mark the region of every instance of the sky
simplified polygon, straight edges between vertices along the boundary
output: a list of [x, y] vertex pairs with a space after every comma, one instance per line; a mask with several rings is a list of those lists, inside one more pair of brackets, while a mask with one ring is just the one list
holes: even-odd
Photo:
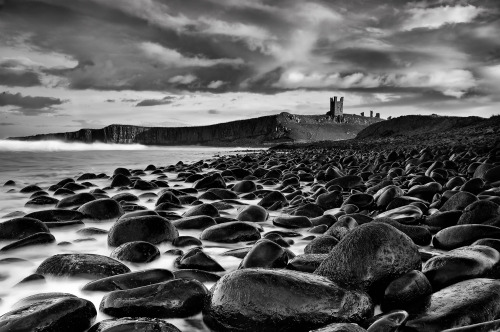
[[329, 97], [344, 96], [344, 112], [357, 114], [373, 110], [384, 118], [412, 114], [428, 114], [489, 117], [500, 112], [500, 0], [310, 0], [0, 0], [0, 138], [101, 127], [112, 124], [126, 124], [150, 126], [186, 126], [210, 124], [287, 112], [295, 114], [323, 114], [329, 111]]

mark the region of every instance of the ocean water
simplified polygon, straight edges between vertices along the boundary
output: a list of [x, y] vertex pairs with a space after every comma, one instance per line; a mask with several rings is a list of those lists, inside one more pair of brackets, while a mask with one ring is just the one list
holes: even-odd
[[[147, 165], [166, 166], [181, 161], [188, 163], [210, 159], [227, 154], [245, 153], [248, 149], [208, 147], [148, 147], [137, 145], [78, 144], [55, 142], [20, 142], [0, 141], [0, 222], [10, 219], [7, 214], [17, 211], [23, 213], [52, 208], [53, 206], [30, 208], [24, 206], [31, 194], [23, 194], [18, 191], [26, 185], [35, 184], [46, 190], [51, 185], [67, 177], [75, 178], [86, 172], [112, 174], [115, 168], [122, 167], [133, 169], [144, 169]], [[114, 248], [107, 247], [107, 235], [96, 235], [93, 240], [78, 242], [72, 241], [85, 237], [75, 233], [81, 227], [73, 227], [50, 229], [56, 240], [55, 244], [29, 247], [0, 253], [0, 260], [7, 258], [21, 258], [27, 261], [20, 263], [0, 264], [0, 315], [12, 310], [12, 306], [22, 298], [38, 293], [55, 292], [67, 292], [92, 301], [98, 310], [104, 292], [83, 292], [79, 289], [89, 280], [74, 278], [47, 278], [46, 283], [30, 283], [20, 287], [15, 284], [34, 272], [41, 262], [53, 255], [63, 253], [90, 253], [108, 256]], [[214, 257], [228, 271], [236, 269], [240, 260], [233, 257], [217, 255], [229, 249], [240, 248], [242, 244], [225, 245], [204, 243], [205, 251]], [[161, 258], [146, 264], [125, 263], [133, 271], [156, 268], [174, 269], [173, 262], [176, 256], [161, 255]], [[201, 314], [189, 319], [171, 319], [167, 320], [183, 331], [209, 331], [202, 322]], [[115, 220], [95, 223], [85, 220], [86, 227], [97, 227], [109, 230]], [[166, 172], [170, 186], [189, 187], [193, 185], [174, 181], [178, 174]], [[89, 180], [100, 188], [110, 185], [110, 179]], [[172, 244], [165, 243], [158, 245], [161, 253], [173, 248]], [[138, 204], [154, 209], [154, 201], [141, 200]], [[181, 231], [180, 235], [199, 236], [200, 231]], [[15, 187], [2, 186], [8, 179], [17, 182]], [[97, 321], [110, 318], [98, 311]], [[73, 242], [68, 246], [60, 246], [56, 244], [65, 241]], [[157, 177], [148, 173], [143, 179], [151, 180]], [[0, 241], [0, 248], [14, 241]], [[236, 215], [236, 210], [223, 212], [228, 215]], [[142, 191], [128, 190], [138, 196]], [[297, 248], [304, 247], [305, 243], [298, 243]], [[108, 194], [112, 196], [118, 192], [112, 190]], [[257, 203], [252, 201], [242, 201], [248, 203]], [[210, 284], [205, 285], [210, 288]]]

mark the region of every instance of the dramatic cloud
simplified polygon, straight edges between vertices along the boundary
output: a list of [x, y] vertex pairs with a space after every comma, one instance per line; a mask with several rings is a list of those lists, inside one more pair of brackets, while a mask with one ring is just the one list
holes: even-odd
[[[303, 114], [323, 113], [331, 95], [346, 96], [345, 108], [361, 112], [376, 107], [383, 114], [397, 115], [412, 112], [450, 114], [466, 105], [476, 114], [488, 116], [498, 111], [500, 71], [500, 2], [496, 0], [328, 0], [251, 0], [202, 0], [180, 1], [150, 0], [5, 0], [0, 15], [0, 90], [23, 96], [40, 96], [68, 102], [43, 106], [2, 105], [3, 122], [20, 123], [22, 115], [47, 114], [69, 116], [39, 124], [48, 130], [57, 131], [57, 125], [87, 125], [76, 121], [95, 113], [103, 125], [120, 122], [185, 123], [192, 125], [250, 117], [284, 109]], [[18, 129], [15, 125], [4, 127], [2, 131]], [[184, 97], [171, 99], [164, 96]], [[421, 103], [430, 98], [433, 102]]]
[[161, 99], [147, 99], [140, 102], [135, 106], [137, 107], [146, 106], [150, 106], [165, 105], [172, 104], [175, 100], [176, 98], [171, 96], [167, 96]]
[[436, 29], [446, 24], [469, 23], [484, 11], [482, 8], [479, 8], [472, 5], [465, 6], [446, 6], [430, 8], [413, 8], [408, 11], [410, 17], [404, 24], [404, 30], [410, 30], [418, 28], [423, 28]]
[[16, 106], [20, 108], [12, 110], [12, 112], [21, 113], [24, 115], [36, 115], [44, 113], [53, 113], [54, 111], [53, 106], [62, 104], [65, 102], [62, 100], [57, 98], [45, 97], [40, 97], [24, 96], [19, 93], [13, 94], [8, 92], [4, 92], [0, 94], [0, 106]]

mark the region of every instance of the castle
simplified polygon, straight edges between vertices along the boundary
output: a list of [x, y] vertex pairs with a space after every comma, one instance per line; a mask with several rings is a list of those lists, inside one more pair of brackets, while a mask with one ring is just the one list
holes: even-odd
[[330, 98], [330, 110], [328, 111], [326, 115], [332, 118], [337, 122], [344, 122], [343, 105], [344, 97], [341, 97], [339, 101], [337, 100], [337, 96], [333, 97], [335, 98]]

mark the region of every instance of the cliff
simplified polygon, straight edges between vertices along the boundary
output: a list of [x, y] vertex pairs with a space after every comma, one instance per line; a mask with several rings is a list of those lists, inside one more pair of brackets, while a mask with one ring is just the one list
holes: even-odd
[[256, 146], [273, 144], [285, 142], [311, 142], [323, 140], [340, 140], [352, 138], [361, 130], [371, 124], [381, 121], [381, 119], [363, 117], [355, 115], [345, 114], [344, 122], [340, 123], [325, 115], [294, 115], [286, 112], [275, 115], [204, 126], [182, 127], [146, 127], [127, 125], [112, 125], [99, 129], [82, 129], [77, 131], [12, 138], [18, 140], [59, 140], [73, 142], [83, 142], [87, 143], [98, 142], [124, 144], [137, 143], [147, 145], [201, 145], [224, 146]]

